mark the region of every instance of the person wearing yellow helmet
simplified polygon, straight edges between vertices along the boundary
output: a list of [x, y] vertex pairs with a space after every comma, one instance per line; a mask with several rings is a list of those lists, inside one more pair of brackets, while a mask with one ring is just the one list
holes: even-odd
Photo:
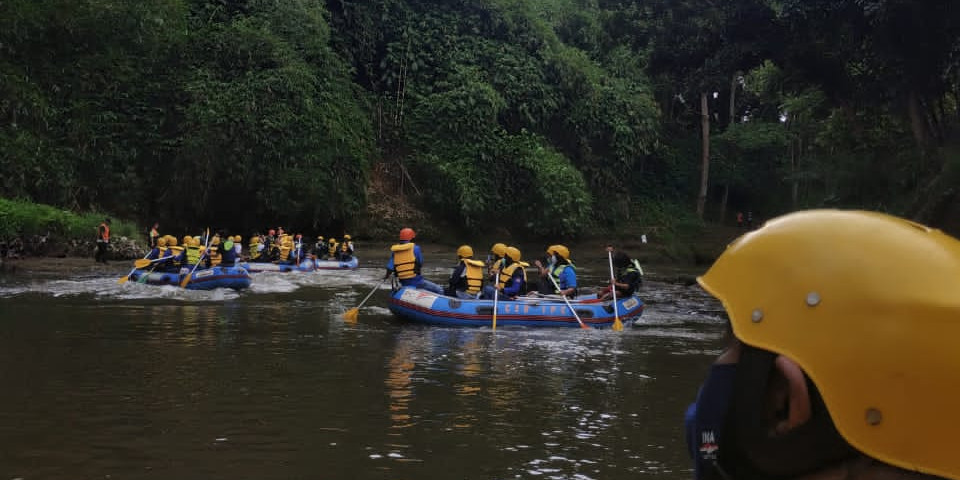
[[462, 245], [457, 249], [458, 263], [453, 269], [449, 281], [449, 285], [445, 291], [445, 295], [468, 299], [476, 299], [480, 294], [483, 281], [484, 271], [483, 272], [484, 262], [473, 259], [473, 249], [468, 245]]
[[521, 261], [521, 253], [519, 249], [513, 246], [509, 246], [504, 249], [503, 265], [495, 279], [498, 283], [486, 286], [483, 293], [482, 298], [489, 299], [493, 299], [495, 290], [499, 290], [499, 298], [505, 300], [513, 300], [517, 297], [525, 293], [526, 285], [526, 275], [524, 267], [529, 266], [527, 263]]
[[324, 238], [321, 234], [317, 239], [311, 252], [313, 259], [321, 259], [325, 258], [328, 247]]
[[960, 241], [937, 230], [890, 215], [864, 211], [810, 210], [781, 216], [732, 242], [698, 282], [708, 292], [721, 301], [729, 318], [730, 347], [715, 361], [685, 417], [688, 450], [694, 461], [695, 478], [880, 479], [960, 478], [960, 459], [955, 452], [958, 421], [950, 420], [960, 388], [960, 360], [955, 344], [960, 328]]
[[495, 282], [496, 275], [503, 267], [507, 244], [497, 242], [492, 246], [487, 256], [488, 272], [488, 278], [491, 283]]
[[337, 255], [337, 259], [343, 262], [350, 261], [354, 253], [354, 248], [352, 240], [350, 234], [345, 234], [342, 241]]
[[407, 286], [425, 290], [442, 295], [444, 292], [442, 287], [424, 278], [421, 274], [421, 270], [423, 263], [423, 258], [420, 247], [413, 242], [416, 234], [412, 228], [407, 227], [400, 230], [398, 243], [391, 246], [390, 258], [386, 265], [386, 272], [383, 278], [386, 279], [395, 274], [402, 286]]
[[546, 263], [536, 259], [535, 264], [539, 269], [541, 280], [538, 290], [539, 294], [549, 293], [562, 295], [572, 299], [578, 295], [576, 268], [570, 257], [570, 250], [565, 245], [552, 245], [546, 248]]
[[340, 245], [334, 237], [330, 237], [327, 242], [327, 250], [325, 253], [325, 259], [332, 260], [336, 260], [338, 251]]
[[150, 260], [154, 260], [162, 257], [166, 249], [167, 240], [165, 236], [159, 236], [156, 240], [156, 244], [147, 255], [145, 258]]

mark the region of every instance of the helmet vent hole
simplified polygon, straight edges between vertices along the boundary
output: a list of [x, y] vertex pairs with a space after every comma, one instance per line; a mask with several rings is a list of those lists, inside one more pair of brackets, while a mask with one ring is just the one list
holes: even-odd
[[761, 322], [763, 319], [763, 315], [764, 317], [763, 311], [760, 309], [754, 309], [751, 314], [751, 318], [752, 322], [757, 323]]
[[811, 307], [819, 305], [821, 301], [820, 295], [816, 292], [809, 292], [806, 297], [806, 304]]
[[881, 412], [877, 409], [873, 408], [869, 408], [866, 412], [866, 420], [869, 425], [874, 426], [879, 425], [882, 420], [882, 416]]

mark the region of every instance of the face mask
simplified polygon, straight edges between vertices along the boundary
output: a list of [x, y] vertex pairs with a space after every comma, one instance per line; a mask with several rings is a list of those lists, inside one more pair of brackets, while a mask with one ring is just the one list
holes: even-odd
[[719, 461], [721, 432], [731, 401], [737, 364], [713, 364], [710, 369], [709, 373], [697, 396], [696, 402], [688, 407], [685, 417], [685, 428], [688, 450], [694, 462], [696, 480], [721, 479], [727, 477], [720, 468]]

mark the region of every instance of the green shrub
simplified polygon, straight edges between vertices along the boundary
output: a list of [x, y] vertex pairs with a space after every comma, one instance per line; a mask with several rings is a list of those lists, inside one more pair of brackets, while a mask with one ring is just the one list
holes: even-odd
[[[95, 240], [97, 225], [110, 215], [95, 212], [77, 214], [46, 205], [0, 198], [0, 239], [8, 239], [16, 237], [29, 237], [35, 235], [50, 235], [59, 240]], [[140, 229], [137, 225], [111, 218], [111, 235], [117, 237], [121, 236], [136, 237]]]

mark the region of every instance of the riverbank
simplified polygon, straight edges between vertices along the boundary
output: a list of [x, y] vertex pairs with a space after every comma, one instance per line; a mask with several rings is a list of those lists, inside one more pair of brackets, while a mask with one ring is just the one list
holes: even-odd
[[[606, 255], [605, 246], [611, 244], [639, 260], [642, 265], [659, 267], [650, 269], [657, 280], [672, 283], [692, 283], [695, 275], [704, 271], [723, 250], [727, 244], [743, 232], [736, 228], [710, 227], [684, 236], [662, 237], [655, 232], [633, 236], [621, 236], [612, 238], [598, 237], [584, 238], [567, 244], [575, 261], [595, 261]], [[73, 277], [91, 274], [115, 274], [122, 277], [132, 266], [132, 260], [141, 257], [144, 248], [132, 240], [124, 239], [125, 248], [121, 251], [113, 251], [110, 263], [106, 265], [94, 263], [92, 254], [85, 256], [74, 254], [83, 248], [64, 249], [54, 244], [36, 254], [22, 254], [12, 258], [0, 258], [0, 273], [47, 278]], [[386, 261], [391, 241], [382, 240], [360, 241], [356, 242], [362, 266], [375, 265]], [[420, 241], [428, 263], [440, 262], [449, 263], [459, 243]], [[518, 244], [526, 260], [530, 261], [542, 255], [545, 247], [531, 241]], [[495, 241], [473, 242], [477, 258], [485, 257], [487, 250]]]

